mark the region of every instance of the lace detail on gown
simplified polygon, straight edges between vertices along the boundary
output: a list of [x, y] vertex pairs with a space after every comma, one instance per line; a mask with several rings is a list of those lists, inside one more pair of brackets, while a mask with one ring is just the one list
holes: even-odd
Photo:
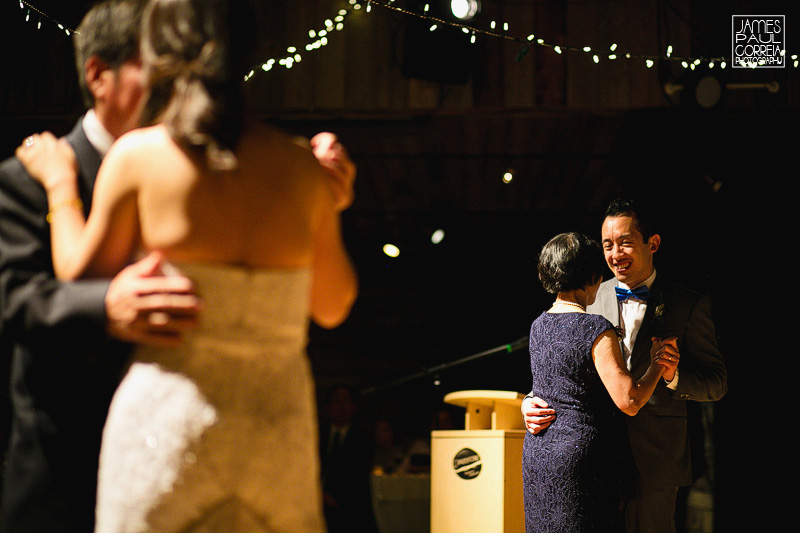
[[526, 521], [526, 529], [529, 533], [568, 532], [623, 532], [620, 516], [624, 474], [631, 465], [623, 414], [614, 405], [597, 372], [591, 354], [591, 348], [598, 335], [614, 326], [601, 316], [581, 313], [543, 314], [531, 325], [530, 350], [533, 394], [542, 398], [557, 412], [552, 425], [538, 435], [526, 433], [523, 448], [523, 485]]
[[103, 436], [98, 483], [97, 531], [101, 533], [144, 531], [252, 531], [323, 532], [313, 385], [306, 353], [310, 271], [255, 270], [211, 264], [182, 264], [179, 269], [193, 279], [204, 302], [202, 324], [178, 350], [138, 348], [111, 405]]

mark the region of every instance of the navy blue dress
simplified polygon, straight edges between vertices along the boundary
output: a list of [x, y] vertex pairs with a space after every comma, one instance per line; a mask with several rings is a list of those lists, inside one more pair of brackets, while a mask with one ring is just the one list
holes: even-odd
[[617, 409], [598, 375], [591, 354], [592, 345], [599, 335], [614, 326], [602, 316], [582, 313], [544, 313], [531, 324], [530, 349], [533, 394], [542, 398], [556, 411], [556, 418], [550, 427], [537, 435], [526, 433], [523, 450], [523, 479], [526, 526], [527, 533], [568, 532], [609, 532], [624, 531], [621, 519], [621, 506], [623, 490], [630, 479], [631, 463], [623, 413]]

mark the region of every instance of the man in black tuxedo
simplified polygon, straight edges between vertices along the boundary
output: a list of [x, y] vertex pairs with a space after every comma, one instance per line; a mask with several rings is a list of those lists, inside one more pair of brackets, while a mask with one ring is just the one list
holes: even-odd
[[358, 406], [354, 390], [344, 385], [335, 385], [327, 391], [324, 407], [326, 418], [320, 425], [320, 452], [324, 510], [327, 527], [330, 533], [357, 531], [367, 533], [377, 532], [371, 501], [370, 479], [373, 457], [374, 442], [372, 433], [357, 423], [356, 416]]
[[[93, 531], [97, 465], [101, 434], [109, 402], [123, 372], [130, 343], [171, 344], [196, 323], [199, 303], [188, 278], [159, 276], [161, 259], [154, 253], [123, 270], [111, 280], [91, 280], [63, 283], [53, 278], [47, 199], [41, 186], [28, 176], [16, 158], [0, 162], [0, 331], [5, 345], [11, 344], [11, 381], [12, 427], [3, 484], [2, 511], [2, 532], [89, 532]], [[91, 107], [66, 138], [74, 148], [80, 170], [80, 192], [85, 214], [89, 212], [94, 181], [103, 155], [114, 139], [137, 125], [142, 88], [138, 46], [139, 3], [133, 0], [110, 0], [91, 9], [74, 35], [76, 59], [83, 90]]]
[[[615, 276], [601, 284], [594, 303], [586, 308], [588, 312], [602, 315], [621, 331], [621, 348], [632, 374], [636, 379], [644, 373], [650, 362], [649, 352], [652, 338], [663, 338], [668, 345], [668, 354], [679, 362], [675, 375], [659, 384], [648, 402], [635, 417], [627, 417], [628, 433], [638, 473], [634, 496], [626, 505], [626, 527], [629, 533], [674, 533], [677, 488], [692, 484], [687, 409], [687, 401], [717, 401], [727, 393], [727, 370], [717, 344], [709, 296], [695, 292], [673, 282], [655, 269], [653, 258], [661, 243], [660, 235], [652, 231], [645, 212], [638, 210], [631, 201], [615, 200], [608, 207], [602, 227], [602, 244], [607, 264]], [[528, 430], [536, 434], [547, 426], [557, 414], [547, 408], [545, 400], [527, 397], [521, 408]]]

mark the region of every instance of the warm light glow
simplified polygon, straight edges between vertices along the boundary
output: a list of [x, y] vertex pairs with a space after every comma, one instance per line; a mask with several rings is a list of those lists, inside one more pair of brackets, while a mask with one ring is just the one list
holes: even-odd
[[450, 4], [452, 14], [459, 19], [464, 21], [471, 20], [478, 13], [480, 6], [479, 2], [476, 0], [451, 0]]
[[398, 257], [400, 253], [400, 251], [398, 247], [392, 244], [388, 243], [383, 246], [383, 251], [387, 256], [392, 257]]
[[444, 238], [445, 234], [444, 230], [440, 229], [436, 229], [433, 233], [431, 237], [431, 242], [434, 244], [439, 244]]

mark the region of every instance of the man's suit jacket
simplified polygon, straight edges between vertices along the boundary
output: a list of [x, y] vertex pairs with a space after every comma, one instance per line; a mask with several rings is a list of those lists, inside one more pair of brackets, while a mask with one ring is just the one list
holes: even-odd
[[[720, 399], [727, 392], [727, 373], [716, 339], [709, 297], [668, 281], [659, 274], [654, 281], [643, 321], [637, 334], [631, 357], [632, 364], [631, 373], [636, 380], [644, 374], [650, 363], [651, 337], [677, 337], [680, 354], [677, 389], [673, 391], [661, 380], [648, 403], [633, 417], [627, 417], [629, 436], [642, 486], [646, 488], [662, 488], [688, 485], [692, 483], [687, 419], [687, 401], [712, 401]], [[587, 308], [588, 312], [604, 315], [614, 326], [620, 326], [620, 310], [614, 289], [617, 281], [613, 278], [601, 284], [595, 303]]]
[[373, 436], [361, 426], [356, 424], [351, 426], [337, 451], [330, 454], [330, 442], [331, 428], [329, 424], [321, 424], [319, 435], [320, 443], [320, 462], [324, 492], [337, 500], [337, 507], [325, 506], [325, 516], [329, 533], [357, 531], [367, 533], [374, 533], [377, 529], [372, 508], [370, 486], [370, 475], [373, 459]]
[[[46, 221], [47, 203], [43, 188], [32, 180], [16, 158], [10, 158], [0, 164], [0, 333], [11, 346], [11, 380], [12, 424], [2, 498], [3, 533], [26, 532], [93, 531], [97, 465], [101, 433], [109, 403], [123, 367], [127, 346], [109, 340], [106, 334], [104, 298], [109, 281], [83, 281], [64, 283], [55, 280], [52, 268], [49, 227]], [[101, 158], [88, 141], [79, 122], [67, 138], [75, 149], [80, 168], [80, 192], [87, 214], [91, 204], [91, 193]]]

